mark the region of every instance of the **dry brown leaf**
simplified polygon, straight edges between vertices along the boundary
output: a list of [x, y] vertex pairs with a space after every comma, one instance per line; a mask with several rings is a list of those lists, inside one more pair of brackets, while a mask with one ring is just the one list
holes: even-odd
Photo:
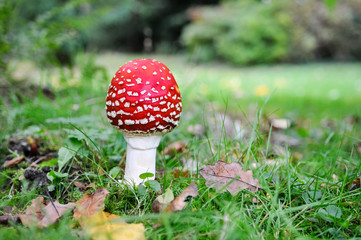
[[191, 183], [188, 187], [183, 190], [174, 200], [174, 197], [173, 192], [169, 189], [167, 189], [165, 193], [161, 195], [156, 198], [152, 205], [152, 208], [153, 212], [172, 212], [179, 211], [183, 210], [186, 206], [188, 197], [194, 197], [198, 196], [198, 189], [196, 184], [195, 183]]
[[19, 156], [19, 157], [11, 159], [11, 160], [5, 162], [3, 165], [4, 168], [10, 168], [16, 166], [21, 162], [24, 160], [24, 156]]
[[109, 192], [107, 189], [101, 188], [96, 190], [93, 194], [87, 193], [85, 193], [81, 199], [77, 201], [77, 206], [74, 212], [73, 218], [79, 220], [82, 218], [86, 218], [104, 209], [104, 201]]
[[144, 224], [130, 224], [123, 222], [119, 216], [109, 213], [103, 211], [104, 207], [104, 200], [109, 193], [108, 189], [100, 188], [92, 194], [86, 193], [77, 203], [77, 207], [74, 213], [73, 218], [79, 220], [80, 224], [93, 240], [115, 240], [119, 239], [136, 240], [145, 240], [144, 229]]
[[75, 186], [79, 188], [79, 190], [83, 191], [89, 187], [84, 183], [79, 181], [75, 181], [74, 183], [74, 187]]
[[32, 205], [28, 206], [24, 214], [20, 214], [19, 217], [22, 223], [26, 226], [35, 225], [41, 228], [46, 227], [54, 223], [65, 213], [74, 209], [76, 205], [75, 203], [61, 204], [57, 201], [54, 201], [54, 205], [50, 202], [46, 205], [43, 204], [44, 199], [42, 196], [32, 200]]
[[163, 152], [165, 156], [166, 155], [175, 155], [177, 153], [184, 152], [186, 148], [186, 146], [183, 142], [179, 141], [171, 143], [168, 147], [166, 147]]
[[359, 177], [355, 179], [351, 182], [347, 184], [346, 183], [346, 187], [350, 190], [348, 191], [353, 191], [357, 189], [361, 188], [360, 179], [360, 177]]
[[206, 179], [206, 186], [211, 187], [218, 189], [222, 189], [221, 192], [228, 190], [232, 195], [236, 195], [240, 190], [247, 189], [253, 192], [259, 191], [259, 184], [258, 179], [254, 179], [252, 171], [244, 171], [240, 163], [235, 162], [228, 164], [222, 161], [218, 161], [213, 165], [206, 165], [200, 170], [200, 174]]
[[94, 214], [88, 218], [84, 222], [84, 228], [86, 232], [90, 235], [92, 240], [116, 240], [120, 239], [133, 240], [145, 240], [144, 229], [144, 224], [131, 224], [122, 222], [119, 216], [105, 212], [101, 211]]

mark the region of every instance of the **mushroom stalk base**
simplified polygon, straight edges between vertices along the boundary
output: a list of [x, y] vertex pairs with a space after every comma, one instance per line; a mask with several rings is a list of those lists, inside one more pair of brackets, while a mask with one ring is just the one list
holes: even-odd
[[[145, 181], [149, 180], [153, 180], [155, 177], [156, 155], [156, 149], [158, 146], [162, 137], [163, 136], [137, 136], [123, 135], [127, 143], [127, 151], [125, 171], [124, 180], [127, 184], [133, 184], [133, 183], [137, 186]], [[148, 173], [148, 172], [153, 174], [153, 177], [142, 179], [138, 176], [144, 173]]]

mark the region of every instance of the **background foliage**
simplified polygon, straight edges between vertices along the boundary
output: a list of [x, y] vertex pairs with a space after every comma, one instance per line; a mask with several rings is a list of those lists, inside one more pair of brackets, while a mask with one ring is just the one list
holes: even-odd
[[[361, 48], [359, 43], [361, 39], [361, 2], [357, 0], [341, 1], [328, 0], [277, 1], [239, 0], [201, 0], [193, 1], [139, 0], [135, 1], [127, 0], [122, 1], [108, 0], [101, 1], [85, 0], [36, 0], [32, 1], [16, 0], [2, 0], [0, 4], [0, 67], [5, 70], [10, 59], [26, 58], [41, 64], [72, 64], [76, 53], [85, 50], [114, 50], [130, 52], [145, 52], [153, 51], [167, 53], [173, 53], [185, 50], [191, 55], [191, 59], [202, 61], [221, 59], [238, 65], [287, 61], [304, 61], [330, 59], [345, 60], [359, 60], [361, 56]], [[147, 39], [149, 47], [145, 48]]]
[[361, 2], [356, 0], [332, 2], [326, 5], [321, 1], [311, 1], [307, 0], [301, 1], [239, 1], [222, 1], [220, 5], [215, 7], [204, 7], [193, 9], [190, 15], [192, 23], [186, 26], [183, 32], [182, 38], [185, 45], [195, 60], [204, 61], [219, 58], [238, 65], [284, 61], [298, 62], [302, 61], [332, 59], [341, 60], [359, 60], [361, 52], [359, 43], [361, 39], [360, 30]]

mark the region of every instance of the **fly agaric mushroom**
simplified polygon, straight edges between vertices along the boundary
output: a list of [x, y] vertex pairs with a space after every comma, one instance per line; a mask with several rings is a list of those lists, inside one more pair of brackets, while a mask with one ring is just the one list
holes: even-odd
[[158, 61], [149, 59], [137, 59], [131, 61], [120, 67], [111, 81], [106, 99], [106, 111], [109, 122], [122, 133], [127, 143], [127, 151], [125, 172], [124, 179], [126, 183], [133, 183], [137, 186], [144, 181], [139, 176], [144, 173], [151, 173], [154, 175], [146, 179], [154, 179], [155, 173], [156, 150], [163, 135], [171, 131], [178, 125], [182, 109], [181, 97], [179, 89], [174, 77], [170, 71], [165, 65]]

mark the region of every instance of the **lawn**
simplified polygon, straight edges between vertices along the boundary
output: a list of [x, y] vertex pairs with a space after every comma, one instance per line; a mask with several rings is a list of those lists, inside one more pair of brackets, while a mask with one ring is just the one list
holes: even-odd
[[[348, 239], [361, 237], [360, 191], [361, 145], [361, 63], [314, 63], [295, 65], [269, 65], [239, 68], [219, 63], [198, 64], [190, 62], [185, 56], [145, 55], [147, 56], [105, 53], [78, 55], [74, 69], [37, 67], [25, 62], [12, 62], [14, 81], [10, 84], [2, 84], [0, 104], [0, 120], [1, 130], [0, 163], [25, 154], [25, 160], [11, 168], [2, 168], [0, 172], [0, 209], [12, 205], [14, 214], [23, 212], [33, 199], [42, 194], [32, 182], [22, 177], [26, 168], [40, 157], [53, 155], [49, 160], [37, 163], [36, 168], [46, 170], [52, 177], [50, 196], [62, 203], [75, 202], [87, 191], [92, 192], [101, 187], [105, 188], [110, 192], [105, 201], [105, 211], [122, 216], [126, 222], [144, 223], [146, 237], [150, 239], [273, 239], [340, 238]], [[169, 186], [176, 196], [192, 182], [197, 184], [199, 195], [191, 199], [184, 210], [172, 213], [153, 213], [151, 207], [154, 200], [160, 193], [150, 186], [140, 190], [120, 187], [117, 181], [122, 178], [126, 145], [122, 135], [110, 126], [105, 115], [105, 98], [111, 78], [119, 66], [132, 58], [155, 58], [168, 66], [178, 82], [183, 100], [183, 113], [179, 127], [163, 137], [157, 155], [157, 180], [160, 184], [162, 194]], [[239, 162], [259, 180], [261, 189], [255, 193], [244, 189], [235, 195], [208, 187], [199, 172], [206, 164], [214, 164], [218, 161]], [[49, 228], [40, 230], [35, 227], [25, 228], [20, 222], [1, 226], [0, 239], [89, 239], [77, 226], [69, 213]], [[60, 171], [56, 152], [69, 150], [70, 157]], [[176, 152], [164, 153], [164, 149], [176, 141], [183, 146]], [[37, 154], [32, 155], [24, 148], [32, 142], [37, 142]], [[85, 190], [73, 185], [76, 180], [88, 185]]]

